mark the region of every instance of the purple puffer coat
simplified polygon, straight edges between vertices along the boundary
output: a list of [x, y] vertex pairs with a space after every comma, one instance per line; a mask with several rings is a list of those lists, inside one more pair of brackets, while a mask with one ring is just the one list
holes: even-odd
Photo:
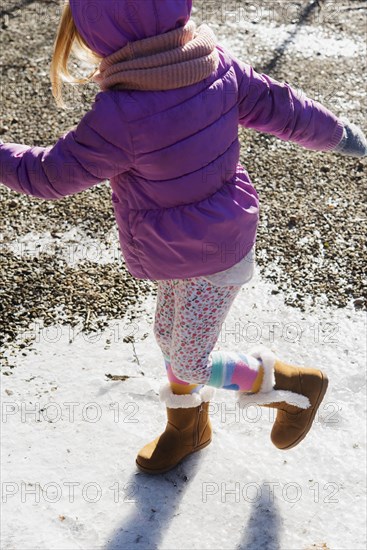
[[[164, 91], [110, 91], [98, 93], [94, 104], [75, 129], [65, 134], [54, 146], [45, 148], [14, 144], [0, 144], [0, 181], [16, 191], [47, 199], [56, 200], [83, 190], [109, 178], [122, 251], [129, 271], [134, 277], [145, 279], [171, 279], [207, 275], [230, 268], [247, 254], [255, 242], [259, 213], [258, 197], [246, 171], [239, 163], [238, 124], [272, 134], [281, 139], [293, 141], [307, 148], [326, 151], [334, 148], [342, 138], [343, 125], [338, 118], [320, 104], [298, 93], [287, 84], [259, 74], [218, 45], [220, 61], [217, 71], [201, 82], [179, 89]], [[134, 40], [163, 33], [185, 24], [190, 16], [191, 0], [140, 0], [133, 2], [118, 0], [70, 0], [76, 27], [92, 49], [102, 56], [108, 55]]]

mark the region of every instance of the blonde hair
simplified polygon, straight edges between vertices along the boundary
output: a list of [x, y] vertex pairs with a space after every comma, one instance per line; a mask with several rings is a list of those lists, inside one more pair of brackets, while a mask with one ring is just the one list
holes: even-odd
[[73, 85], [88, 83], [96, 72], [96, 67], [87, 77], [80, 77], [72, 76], [69, 71], [68, 64], [71, 53], [75, 54], [77, 58], [85, 61], [89, 64], [94, 65], [99, 64], [102, 59], [90, 49], [76, 28], [69, 3], [68, 1], [64, 6], [55, 41], [50, 69], [50, 74], [52, 89], [52, 94], [55, 99], [57, 106], [65, 108], [66, 106], [63, 100], [62, 93], [63, 81]]

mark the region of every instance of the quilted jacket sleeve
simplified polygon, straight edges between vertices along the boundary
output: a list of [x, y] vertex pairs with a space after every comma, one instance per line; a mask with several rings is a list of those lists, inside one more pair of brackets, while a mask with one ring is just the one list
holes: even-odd
[[237, 77], [238, 87], [239, 125], [274, 135], [282, 140], [294, 142], [308, 149], [326, 151], [334, 149], [341, 140], [343, 135], [343, 124], [340, 119], [320, 103], [307, 97], [304, 93], [291, 87], [288, 83], [281, 83], [265, 74], [259, 74], [250, 66], [236, 59], [232, 58]]
[[76, 128], [63, 135], [53, 147], [32, 147], [11, 143], [0, 144], [0, 182], [18, 192], [44, 199], [54, 200], [80, 192], [129, 169], [133, 163], [131, 141], [127, 124], [124, 123], [121, 111], [113, 97], [113, 92], [102, 92], [97, 95], [90, 111], [85, 115]]

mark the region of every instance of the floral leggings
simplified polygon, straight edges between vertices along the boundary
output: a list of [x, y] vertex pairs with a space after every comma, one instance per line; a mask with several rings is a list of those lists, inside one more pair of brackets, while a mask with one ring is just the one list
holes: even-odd
[[211, 353], [219, 337], [222, 325], [233, 302], [241, 289], [241, 285], [223, 286], [216, 286], [202, 277], [184, 279], [158, 281], [158, 292], [154, 326], [154, 334], [164, 356], [167, 365], [169, 363], [175, 377], [180, 381], [189, 382], [193, 384], [205, 384], [210, 379], [212, 368], [212, 360]]

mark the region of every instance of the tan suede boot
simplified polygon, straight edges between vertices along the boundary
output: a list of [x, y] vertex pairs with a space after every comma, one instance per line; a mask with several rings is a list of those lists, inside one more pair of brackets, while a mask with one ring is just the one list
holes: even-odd
[[165, 431], [158, 437], [143, 447], [138, 454], [136, 460], [136, 465], [143, 473], [158, 474], [166, 472], [173, 468], [187, 456], [207, 446], [211, 442], [212, 428], [208, 413], [209, 401], [215, 394], [214, 388], [204, 386], [198, 393], [178, 395], [172, 393], [170, 384], [167, 384], [160, 389], [160, 400], [166, 403], [167, 411], [167, 423]]
[[271, 440], [278, 449], [287, 450], [296, 446], [304, 439], [311, 427], [317, 411], [327, 390], [328, 382], [327, 376], [322, 371], [309, 368], [304, 368], [287, 364], [277, 359], [271, 351], [264, 348], [257, 349], [250, 354], [261, 360], [264, 370], [264, 380], [259, 392], [255, 394], [247, 394], [239, 391], [239, 402], [241, 407], [251, 403], [256, 403], [264, 406], [278, 409], [276, 418], [271, 433]]

